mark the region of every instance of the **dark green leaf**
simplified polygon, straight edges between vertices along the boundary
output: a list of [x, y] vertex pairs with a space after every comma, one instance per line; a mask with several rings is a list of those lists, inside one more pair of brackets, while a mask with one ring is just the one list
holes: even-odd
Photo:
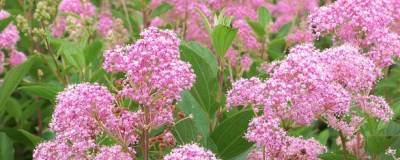
[[195, 97], [197, 101], [200, 105], [210, 116], [214, 115], [214, 114], [217, 109], [215, 98], [217, 94], [217, 77], [218, 67], [216, 58], [211, 53], [209, 50], [194, 42], [183, 42], [180, 47], [181, 55], [181, 59], [191, 64], [194, 71], [196, 75], [196, 81], [194, 85], [191, 90], [193, 97]]
[[27, 131], [22, 129], [18, 129], [18, 131], [24, 135], [29, 141], [30, 139], [30, 141], [34, 146], [38, 144], [44, 140], [42, 138], [32, 134]]
[[191, 92], [183, 92], [182, 95], [182, 99], [177, 105], [177, 107], [187, 115], [192, 115], [193, 117], [193, 121], [195, 126], [200, 133], [202, 133], [202, 137], [208, 137], [209, 133], [210, 117], [209, 119], [208, 115], [198, 103], [194, 97], [189, 93]]
[[212, 43], [214, 48], [216, 51], [217, 55], [223, 58], [230, 47], [232, 43], [236, 36], [238, 30], [234, 28], [229, 27], [222, 25], [217, 25], [213, 30], [211, 34]]
[[282, 59], [284, 57], [285, 53], [284, 54], [285, 50], [286, 43], [284, 39], [280, 38], [281, 39], [276, 39], [272, 40], [268, 46], [268, 50], [269, 57], [271, 60]]
[[255, 34], [256, 34], [258, 38], [264, 38], [264, 37], [266, 34], [264, 26], [258, 22], [254, 21], [250, 19], [247, 19], [247, 22], [252, 29]]
[[0, 132], [0, 159], [5, 160], [13, 160], [14, 158], [14, 154], [15, 152], [12, 140], [4, 133], [2, 132]]
[[173, 133], [176, 139], [178, 144], [180, 144], [180, 145], [189, 143], [196, 142], [201, 138], [201, 136], [195, 126], [194, 122], [190, 119], [185, 119], [175, 124], [174, 128], [172, 129], [172, 133]]
[[84, 51], [86, 63], [88, 64], [91, 63], [96, 63], [95, 66], [97, 63], [101, 63], [100, 60], [102, 55], [103, 43], [102, 41], [97, 40], [95, 41], [86, 47]]
[[0, 32], [4, 32], [2, 31], [12, 22], [13, 18], [12, 16], [9, 17], [5, 19], [1, 20], [0, 21]]
[[241, 154], [241, 153], [246, 151], [253, 145], [243, 138], [244, 134], [253, 115], [253, 111], [249, 110], [244, 110], [232, 116], [225, 120], [211, 133], [211, 137], [213, 141], [214, 141], [218, 148], [218, 152], [220, 157], [224, 159], [229, 159]]
[[277, 33], [276, 38], [276, 39], [281, 38], [285, 38], [288, 34], [290, 31], [292, 26], [292, 22], [290, 22], [286, 24], [281, 27]]
[[34, 85], [30, 85], [19, 87], [19, 90], [21, 90], [33, 96], [38, 96], [46, 99], [52, 101], [54, 101], [55, 97], [56, 96], [58, 92], [62, 91], [63, 87], [55, 85], [49, 84], [32, 84]]
[[21, 117], [22, 113], [22, 107], [17, 100], [13, 98], [9, 98], [7, 104], [6, 109], [7, 113], [13, 117], [14, 117], [14, 119], [18, 122]]
[[323, 131], [316, 137], [316, 138], [321, 144], [326, 145], [329, 137], [329, 130], [327, 129]]
[[36, 56], [32, 56], [34, 57], [30, 57], [25, 63], [21, 64], [7, 72], [5, 76], [4, 81], [1, 87], [0, 88], [0, 112], [3, 110], [6, 103], [9, 98], [19, 84], [23, 78], [29, 71], [33, 63], [36, 59]]

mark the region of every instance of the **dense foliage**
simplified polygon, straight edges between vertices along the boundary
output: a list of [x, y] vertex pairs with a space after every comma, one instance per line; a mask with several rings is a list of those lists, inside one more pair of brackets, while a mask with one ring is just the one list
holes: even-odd
[[112, 160], [154, 159], [175, 160], [254, 160], [375, 159], [396, 160], [400, 159], [400, 55], [400, 0], [114, 0], [0, 0], [0, 160], [73, 160], [77, 159]]

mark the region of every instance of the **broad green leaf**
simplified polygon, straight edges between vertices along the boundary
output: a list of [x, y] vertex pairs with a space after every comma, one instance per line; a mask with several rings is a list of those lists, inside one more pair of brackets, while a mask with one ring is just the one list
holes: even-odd
[[17, 100], [13, 98], [9, 98], [7, 102], [7, 105], [5, 110], [6, 110], [8, 114], [12, 116], [17, 122], [19, 121], [22, 115], [22, 107]]
[[209, 50], [194, 42], [183, 42], [180, 47], [181, 55], [181, 59], [185, 61], [190, 63], [196, 75], [196, 79], [195, 83], [190, 92], [200, 105], [208, 114], [210, 117], [214, 114], [217, 109], [215, 98], [217, 94], [217, 77], [218, 67], [216, 58], [212, 54]]
[[229, 27], [222, 25], [217, 25], [213, 30], [211, 33], [211, 38], [213, 46], [218, 56], [222, 57], [223, 58], [228, 50], [232, 44], [232, 43], [236, 36], [238, 30], [234, 28]]
[[0, 113], [4, 108], [4, 107], [7, 102], [7, 101], [11, 95], [17, 87], [23, 78], [29, 71], [33, 63], [36, 59], [36, 56], [32, 56], [34, 57], [30, 57], [25, 63], [21, 64], [7, 72], [4, 78], [4, 81], [1, 87], [0, 88]]
[[15, 144], [18, 143], [22, 144], [27, 147], [32, 148], [34, 148], [42, 139], [24, 130], [22, 132], [22, 129], [8, 128], [0, 128], [0, 131], [5, 133], [12, 139]]
[[0, 132], [0, 159], [5, 160], [13, 160], [15, 152], [12, 140], [6, 134], [2, 132]]
[[27, 131], [22, 129], [18, 129], [18, 131], [24, 135], [28, 140], [30, 140], [31, 143], [35, 146], [44, 140], [42, 138], [32, 134]]
[[230, 159], [237, 156], [246, 151], [253, 145], [243, 138], [244, 134], [253, 115], [253, 111], [249, 110], [244, 110], [232, 116], [225, 120], [211, 133], [211, 137], [213, 141], [214, 141], [218, 148], [218, 154], [221, 158], [226, 159]]
[[272, 18], [272, 16], [268, 10], [269, 9], [267, 9], [264, 7], [259, 7], [257, 11], [258, 13], [258, 21], [261, 25], [262, 26], [265, 28], [267, 24], [271, 22]]
[[286, 43], [284, 39], [280, 38], [281, 39], [276, 39], [272, 40], [268, 46], [268, 49], [267, 49], [269, 56], [270, 60], [282, 59], [285, 55], [285, 49]]
[[4, 32], [2, 31], [12, 22], [13, 18], [12, 16], [9, 17], [5, 19], [1, 20], [0, 21], [0, 32]]
[[318, 140], [321, 144], [326, 145], [329, 137], [329, 131], [330, 130], [326, 129], [320, 133], [316, 138], [316, 140]]
[[189, 119], [185, 119], [185, 120], [180, 121], [177, 123], [175, 125], [172, 130], [172, 132], [177, 141], [178, 144], [180, 145], [189, 143], [196, 142], [199, 140], [200, 140], [201, 136], [196, 128], [194, 123], [193, 120]]
[[284, 25], [279, 29], [275, 38], [277, 39], [280, 38], [285, 38], [288, 34], [290, 31], [292, 26], [292, 22], [290, 22]]
[[97, 40], [95, 41], [86, 47], [84, 51], [86, 63], [88, 64], [90, 63], [94, 63], [94, 65], [98, 65], [96, 64], [101, 63], [100, 61], [101, 59], [103, 46], [103, 42], [99, 40]]
[[173, 7], [170, 4], [166, 3], [162, 3], [154, 9], [151, 14], [151, 17], [155, 17], [163, 15], [165, 13], [171, 9]]
[[47, 84], [43, 83], [44, 84], [36, 84], [23, 86], [19, 87], [19, 90], [21, 90], [33, 96], [38, 96], [46, 99], [52, 101], [54, 101], [55, 97], [56, 96], [58, 92], [62, 91], [63, 87], [51, 84]]
[[177, 107], [187, 115], [192, 115], [194, 124], [198, 131], [202, 133], [202, 137], [208, 137], [209, 133], [210, 118], [208, 116], [207, 112], [200, 106], [196, 100], [191, 94], [191, 93], [186, 91], [182, 93], [182, 99], [177, 105]]
[[258, 22], [254, 21], [250, 19], [247, 19], [247, 22], [252, 29], [255, 34], [256, 34], [259, 39], [264, 38], [264, 37], [266, 34], [264, 26]]
[[85, 56], [83, 50], [79, 44], [73, 42], [65, 41], [61, 44], [61, 45], [57, 53], [58, 55], [62, 55], [66, 58], [67, 62], [75, 67], [75, 68], [80, 69], [84, 68], [86, 63], [85, 62]]

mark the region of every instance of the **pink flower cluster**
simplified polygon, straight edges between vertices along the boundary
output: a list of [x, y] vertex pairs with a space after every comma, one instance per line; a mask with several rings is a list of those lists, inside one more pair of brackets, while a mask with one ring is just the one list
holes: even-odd
[[[250, 123], [249, 127], [245, 136], [248, 140], [257, 144], [257, 148], [256, 148], [248, 155], [247, 160], [254, 160], [263, 159], [259, 157], [266, 157], [266, 159], [306, 159], [317, 160], [320, 154], [326, 152], [326, 148], [313, 139], [306, 140], [301, 137], [292, 137], [288, 136], [284, 130], [279, 127], [280, 121], [279, 119], [268, 116], [255, 117]], [[262, 149], [265, 151], [265, 155], [258, 150]]]
[[[381, 75], [379, 70], [369, 58], [361, 54], [358, 48], [348, 45], [344, 45], [326, 50], [321, 52], [309, 44], [297, 46], [291, 49], [287, 58], [268, 67], [271, 77], [264, 82], [256, 78], [245, 80], [240, 80], [233, 85], [233, 89], [227, 93], [227, 106], [247, 105], [251, 104], [258, 111], [259, 106], [264, 106], [264, 114], [276, 117], [282, 120], [289, 119], [301, 125], [311, 124], [315, 120], [323, 118], [332, 127], [347, 135], [353, 134], [362, 122], [362, 118], [355, 115], [349, 110], [353, 101], [357, 102], [360, 108], [368, 114], [381, 119], [387, 121], [391, 118], [393, 114], [390, 108], [383, 99], [373, 96], [363, 96], [370, 91]], [[347, 122], [345, 117], [351, 117], [351, 122]]]
[[[116, 32], [123, 32], [119, 34], [124, 34], [126, 35], [128, 31], [124, 28], [120, 29], [120, 22], [115, 22], [120, 19], [113, 18], [111, 13], [107, 12], [108, 8], [104, 8], [98, 15], [96, 12], [96, 7], [92, 3], [88, 1], [76, 0], [63, 0], [59, 5], [58, 12], [62, 13], [67, 15], [58, 15], [55, 20], [52, 26], [52, 35], [55, 37], [62, 37], [68, 33], [69, 37], [79, 36], [87, 23], [86, 21], [90, 21], [91, 18], [97, 16], [96, 23], [92, 25], [88, 26], [95, 28], [100, 35], [104, 38], [110, 38], [114, 40], [113, 45], [122, 44], [127, 40], [122, 37], [113, 37], [109, 34]], [[73, 14], [74, 16], [68, 15], [69, 14]]]
[[[150, 27], [141, 33], [142, 38], [132, 45], [123, 47], [118, 47], [114, 49], [106, 51], [104, 55], [105, 61], [103, 65], [106, 70], [110, 72], [122, 72], [126, 73], [126, 77], [123, 88], [119, 94], [128, 97], [143, 106], [150, 107], [158, 111], [150, 112], [156, 114], [153, 119], [155, 120], [161, 121], [154, 124], [172, 121], [172, 116], [170, 112], [170, 106], [174, 100], [179, 100], [181, 91], [190, 89], [195, 80], [195, 75], [189, 63], [184, 62], [180, 60], [179, 45], [180, 42], [175, 33], [168, 30], [159, 30], [153, 27]], [[161, 113], [158, 117], [156, 113]]]
[[400, 55], [400, 37], [397, 33], [392, 31], [391, 27], [396, 23], [394, 19], [398, 16], [394, 7], [399, 5], [399, 1], [393, 0], [339, 0], [329, 5], [321, 7], [313, 12], [309, 17], [310, 28], [319, 36], [324, 33], [334, 33], [335, 43], [349, 43], [361, 47], [364, 51], [375, 63], [379, 67], [386, 67], [394, 63], [393, 62], [392, 58]]
[[169, 154], [164, 157], [164, 160], [218, 160], [214, 154], [212, 152], [200, 147], [196, 144], [187, 144], [174, 149]]
[[[58, 94], [57, 99], [57, 103], [49, 128], [56, 133], [56, 137], [52, 140], [43, 143], [37, 146], [33, 155], [33, 159], [37, 160], [52, 159], [86, 159], [97, 155], [88, 151], [96, 150], [100, 147], [96, 143], [96, 136], [103, 133], [115, 138], [118, 142], [122, 143], [125, 147], [136, 143], [137, 135], [133, 129], [139, 125], [142, 115], [138, 112], [131, 112], [127, 111], [115, 112], [121, 109], [113, 106], [114, 98], [110, 92], [104, 87], [96, 84], [83, 83], [81, 84], [69, 86], [66, 90]], [[123, 152], [121, 146], [117, 145], [110, 148], [102, 148], [95, 159], [103, 159], [112, 157], [116, 154], [122, 154], [118, 157], [125, 157], [133, 156], [134, 152], [133, 148], [125, 148]], [[129, 156], [126, 150], [129, 150]]]
[[[5, 53], [6, 53], [10, 56], [7, 60], [10, 67], [14, 67], [22, 63], [26, 60], [26, 55], [23, 53], [16, 50], [16, 45], [20, 38], [19, 33], [16, 26], [11, 22], [12, 23], [8, 24], [0, 34], [0, 49], [3, 49], [5, 52], [0, 51], [0, 74], [4, 72], [5, 65], [6, 59]], [[8, 12], [4, 10], [0, 10], [0, 21], [2, 21], [10, 17], [11, 16]]]

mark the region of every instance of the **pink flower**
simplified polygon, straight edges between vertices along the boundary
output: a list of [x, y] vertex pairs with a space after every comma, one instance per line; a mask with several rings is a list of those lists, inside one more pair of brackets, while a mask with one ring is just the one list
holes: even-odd
[[161, 18], [157, 17], [155, 18], [151, 21], [150, 27], [151, 26], [158, 27], [162, 25], [163, 25], [164, 22]]
[[174, 149], [169, 154], [164, 157], [164, 160], [189, 160], [187, 159], [194, 160], [218, 160], [214, 154], [212, 152], [200, 147], [196, 144], [187, 144]]
[[62, 135], [71, 140], [76, 139], [80, 139], [80, 137], [89, 138], [97, 134], [101, 129], [97, 121], [101, 120], [104, 121], [112, 114], [112, 110], [114, 98], [111, 94], [105, 87], [96, 84], [82, 83], [84, 84], [73, 85], [69, 86], [66, 90], [58, 94], [57, 99], [56, 106], [49, 127], [58, 134]]
[[242, 68], [243, 71], [249, 71], [251, 66], [253, 62], [253, 61], [250, 56], [246, 54], [247, 55], [243, 55], [241, 58], [240, 63], [242, 64], [240, 64]]
[[327, 151], [326, 147], [322, 146], [319, 142], [313, 139], [313, 138], [306, 140], [301, 137], [297, 138], [292, 138], [290, 139], [290, 143], [285, 151], [285, 159], [292, 159], [311, 160], [317, 160], [319, 159], [319, 155], [326, 152]]
[[27, 59], [25, 54], [21, 52], [17, 51], [15, 51], [15, 50], [11, 52], [9, 59], [9, 63], [11, 67], [14, 67], [20, 64], [21, 64], [27, 60], [25, 59]]
[[372, 116], [380, 119], [386, 122], [389, 122], [393, 115], [394, 114], [387, 102], [382, 97], [370, 95], [371, 96], [359, 96], [355, 98], [358, 107], [362, 109], [363, 111]]
[[19, 33], [16, 26], [12, 24], [9, 24], [0, 34], [0, 48], [14, 49], [16, 44], [19, 40], [20, 38]]
[[273, 118], [269, 116], [260, 116], [262, 117], [257, 117], [252, 120], [249, 124], [249, 126], [246, 133], [245, 134], [246, 140], [247, 138], [250, 142], [254, 142], [259, 146], [265, 147], [268, 157], [272, 156], [275, 157], [279, 157], [278, 155], [282, 154], [281, 151], [285, 148], [288, 141], [286, 132], [281, 128], [279, 127], [279, 123], [280, 123], [279, 119]]
[[99, 15], [99, 18], [97, 26], [97, 30], [103, 37], [107, 36], [108, 32], [112, 30], [113, 24], [114, 23], [112, 18], [111, 14], [104, 12]]
[[59, 11], [61, 12], [68, 13], [72, 13], [77, 14], [81, 16], [85, 16], [89, 17], [90, 16], [94, 16], [96, 11], [96, 7], [91, 3], [87, 1], [77, 0], [62, 0], [59, 5]]
[[128, 153], [124, 152], [121, 146], [117, 145], [116, 146], [108, 147], [103, 147], [100, 149], [100, 153], [95, 156], [94, 160], [129, 160], [133, 160], [133, 159]]

